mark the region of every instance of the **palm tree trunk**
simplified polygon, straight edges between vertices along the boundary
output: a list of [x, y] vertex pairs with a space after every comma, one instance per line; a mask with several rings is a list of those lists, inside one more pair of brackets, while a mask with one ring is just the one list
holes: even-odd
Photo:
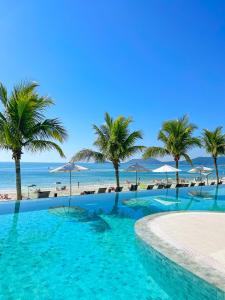
[[115, 172], [116, 182], [116, 186], [119, 190], [120, 185], [119, 174], [119, 165], [120, 164], [116, 163], [114, 165]]
[[217, 161], [217, 157], [213, 157], [215, 169], [216, 171], [217, 185], [219, 182], [219, 175]]
[[17, 200], [21, 200], [22, 198], [21, 182], [21, 174], [20, 163], [20, 159], [16, 157], [14, 158], [15, 162], [16, 176], [16, 186], [17, 196]]
[[[179, 184], [179, 174], [180, 173], [176, 172], [176, 183]], [[179, 166], [179, 160], [177, 159], [175, 159], [176, 167], [177, 170]]]

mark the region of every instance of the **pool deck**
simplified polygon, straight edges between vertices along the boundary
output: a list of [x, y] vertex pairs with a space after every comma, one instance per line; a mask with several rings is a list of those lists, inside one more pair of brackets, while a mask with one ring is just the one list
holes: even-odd
[[146, 243], [160, 253], [194, 274], [225, 292], [225, 213], [207, 212], [174, 212], [151, 215], [139, 220], [135, 226], [136, 234]]

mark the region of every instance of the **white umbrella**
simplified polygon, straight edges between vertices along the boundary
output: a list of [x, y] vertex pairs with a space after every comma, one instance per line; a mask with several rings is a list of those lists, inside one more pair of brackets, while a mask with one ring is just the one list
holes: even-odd
[[161, 173], [165, 173], [166, 175], [167, 183], [168, 185], [168, 173], [176, 172], [180, 172], [182, 170], [173, 167], [169, 165], [165, 164], [167, 165], [163, 165], [163, 166], [156, 169], [152, 170], [152, 172]]
[[129, 166], [126, 170], [126, 172], [135, 172], [136, 174], [136, 186], [137, 184], [137, 173], [140, 172], [149, 172], [150, 170], [141, 165], [137, 163], [134, 164]]
[[204, 173], [209, 173], [214, 169], [202, 166], [198, 166], [196, 167], [195, 167], [187, 172], [192, 173], [196, 173], [200, 174], [201, 180], [202, 182], [202, 175], [201, 177], [202, 173], [204, 176]]
[[187, 172], [191, 173], [207, 173], [213, 170], [214, 169], [202, 166], [199, 166], [195, 167]]
[[56, 168], [52, 170], [50, 170], [50, 173], [69, 173], [70, 175], [70, 197], [71, 195], [71, 174], [72, 172], [76, 172], [88, 170], [88, 168], [74, 164], [70, 162], [66, 164]]

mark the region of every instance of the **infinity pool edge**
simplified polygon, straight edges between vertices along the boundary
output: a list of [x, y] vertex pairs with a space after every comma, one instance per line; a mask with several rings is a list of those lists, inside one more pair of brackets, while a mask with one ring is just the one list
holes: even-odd
[[[164, 239], [154, 232], [149, 225], [152, 221], [160, 217], [169, 215], [182, 214], [190, 214], [194, 212], [187, 212], [179, 211], [175, 212], [158, 213], [142, 218], [135, 223], [135, 232], [138, 238], [143, 242], [149, 247], [153, 248], [154, 250], [162, 255], [170, 261], [174, 263], [185, 270], [189, 272], [216, 288], [220, 290], [225, 296], [225, 278], [224, 273], [217, 270], [207, 265], [202, 265], [193, 255], [173, 246]], [[196, 211], [193, 213], [211, 214], [211, 212]], [[213, 212], [213, 214], [220, 214], [223, 212]]]

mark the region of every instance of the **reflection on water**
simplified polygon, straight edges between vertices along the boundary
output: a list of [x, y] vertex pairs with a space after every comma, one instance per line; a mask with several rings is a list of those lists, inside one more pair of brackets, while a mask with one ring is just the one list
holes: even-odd
[[88, 211], [78, 206], [61, 206], [57, 207], [50, 207], [48, 210], [48, 212], [57, 216], [64, 218], [68, 220], [74, 220], [79, 221], [83, 219], [84, 218], [86, 218]]
[[102, 233], [107, 230], [110, 230], [110, 226], [103, 220], [99, 214], [100, 213], [92, 212], [94, 213], [89, 213], [87, 209], [82, 208], [78, 206], [62, 206], [58, 207], [48, 208], [48, 212], [57, 216], [60, 217], [64, 218], [64, 220], [72, 222], [85, 222], [89, 223], [92, 229], [99, 233]]
[[214, 196], [212, 195], [208, 192], [204, 192], [200, 190], [201, 191], [197, 191], [193, 190], [194, 191], [190, 191], [189, 194], [190, 196], [199, 199], [197, 198], [201, 198], [207, 200], [214, 199]]

